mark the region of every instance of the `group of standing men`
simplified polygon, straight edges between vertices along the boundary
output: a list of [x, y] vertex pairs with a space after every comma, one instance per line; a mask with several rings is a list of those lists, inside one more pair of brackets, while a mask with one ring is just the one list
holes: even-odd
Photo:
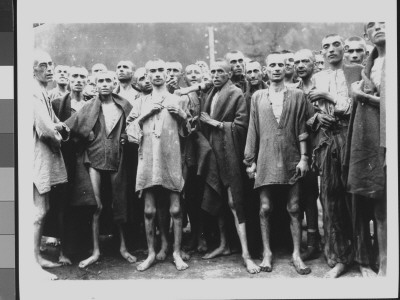
[[[202, 257], [208, 259], [231, 253], [226, 214], [232, 214], [242, 252], [243, 262], [249, 273], [272, 272], [273, 256], [270, 245], [271, 219], [274, 203], [285, 201], [290, 218], [290, 228], [293, 244], [292, 264], [298, 274], [305, 275], [312, 271], [303, 261], [317, 257], [319, 246], [317, 200], [319, 195], [323, 210], [324, 244], [323, 251], [328, 264], [332, 268], [327, 277], [339, 277], [354, 260], [364, 276], [375, 274], [371, 269], [377, 270], [381, 276], [386, 274], [386, 184], [385, 135], [385, 22], [370, 22], [365, 25], [365, 36], [375, 47], [363, 66], [350, 55], [360, 57], [366, 41], [353, 38], [345, 41], [337, 33], [323, 37], [321, 51], [327, 67], [320, 72], [314, 53], [309, 49], [268, 54], [263, 68], [258, 61], [246, 61], [241, 51], [231, 51], [223, 58], [212, 62], [209, 69], [201, 62], [187, 66], [183, 74], [180, 62], [155, 59], [135, 71], [131, 61], [120, 61], [114, 74], [100, 64], [93, 66], [91, 78], [84, 67], [72, 67], [64, 72], [62, 65], [56, 68], [57, 88], [48, 95], [46, 87], [53, 79], [53, 63], [48, 53], [36, 51], [33, 65], [35, 82], [34, 101], [34, 204], [36, 208], [34, 226], [34, 252], [37, 263], [44, 269], [72, 263], [63, 250], [62, 234], [59, 262], [55, 263], [44, 259], [40, 252], [43, 224], [53, 192], [59, 198], [58, 221], [62, 233], [65, 222], [64, 210], [68, 206], [92, 206], [92, 254], [78, 264], [83, 269], [99, 259], [99, 220], [106, 196], [111, 198], [113, 222], [118, 226], [121, 255], [130, 263], [136, 262], [136, 257], [127, 251], [124, 226], [128, 218], [130, 192], [135, 183], [135, 195], [144, 201], [144, 224], [148, 249], [148, 257], [136, 267], [140, 271], [146, 270], [157, 260], [165, 260], [168, 250], [168, 231], [171, 217], [173, 228], [173, 259], [178, 270], [187, 269], [187, 254], [181, 250], [183, 220], [182, 209], [183, 202], [189, 215], [192, 231], [192, 248], [207, 252], [207, 243], [203, 233], [204, 222], [201, 211], [216, 217], [219, 231], [219, 246]], [[263, 260], [258, 264], [251, 258], [248, 245], [246, 224], [249, 220], [245, 210], [249, 201], [256, 202], [258, 197]], [[304, 213], [307, 221], [307, 248], [301, 253], [301, 218]], [[156, 223], [161, 234], [161, 249], [156, 253], [155, 241]], [[179, 87], [179, 79], [184, 73], [187, 87]], [[370, 229], [371, 219], [375, 225], [373, 241]], [[61, 185], [68, 187], [58, 192], [52, 187]]]

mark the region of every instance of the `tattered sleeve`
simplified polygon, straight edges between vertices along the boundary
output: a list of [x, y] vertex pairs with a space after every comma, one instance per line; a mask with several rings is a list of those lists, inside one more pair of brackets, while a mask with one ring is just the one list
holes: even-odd
[[39, 98], [34, 94], [34, 103], [33, 107], [34, 117], [34, 127], [39, 139], [47, 143], [54, 148], [60, 148], [62, 139], [61, 135], [56, 129], [54, 121], [59, 121], [55, 115], [53, 120], [52, 120], [45, 106]]

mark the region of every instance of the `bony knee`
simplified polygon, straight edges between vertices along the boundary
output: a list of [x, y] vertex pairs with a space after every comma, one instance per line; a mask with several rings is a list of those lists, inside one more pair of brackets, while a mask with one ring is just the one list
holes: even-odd
[[260, 215], [264, 215], [264, 214], [272, 212], [272, 207], [270, 205], [266, 204], [261, 204], [260, 207]]
[[175, 205], [169, 208], [171, 209], [169, 210], [171, 217], [176, 218], [180, 217], [181, 215], [181, 207], [177, 205]]
[[146, 207], [144, 211], [144, 215], [146, 219], [153, 219], [155, 217], [156, 213], [156, 209], [152, 207]]
[[287, 209], [288, 213], [292, 215], [294, 214], [298, 214], [300, 212], [300, 208], [298, 204], [289, 204], [291, 205], [287, 205]]

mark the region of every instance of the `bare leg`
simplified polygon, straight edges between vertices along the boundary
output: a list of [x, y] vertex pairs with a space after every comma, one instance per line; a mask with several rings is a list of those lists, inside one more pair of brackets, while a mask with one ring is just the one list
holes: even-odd
[[137, 258], [129, 253], [127, 250], [125, 242], [125, 238], [123, 230], [122, 224], [118, 224], [118, 226], [120, 237], [120, 252], [123, 258], [127, 260], [130, 263], [135, 263], [137, 260]]
[[33, 187], [34, 197], [34, 205], [35, 209], [34, 224], [34, 256], [37, 263], [43, 268], [52, 268], [61, 266], [61, 264], [52, 262], [43, 258], [40, 254], [40, 249], [43, 226], [44, 219], [48, 211], [49, 207], [49, 194], [47, 193], [43, 194], [39, 194], [39, 193], [35, 186]]
[[161, 238], [161, 246], [160, 251], [156, 254], [156, 259], [162, 261], [166, 259], [168, 251], [169, 243], [168, 244], [168, 239], [170, 220], [168, 212], [168, 207], [167, 203], [168, 199], [164, 199], [164, 197], [158, 197], [157, 202], [157, 212], [158, 222]]
[[267, 187], [262, 187], [260, 191], [260, 213], [259, 211], [260, 221], [261, 233], [263, 245], [263, 260], [260, 266], [260, 270], [264, 272], [272, 272], [272, 252], [270, 248], [270, 230], [269, 217], [272, 210], [272, 202], [270, 197], [270, 193]]
[[144, 197], [145, 205], [144, 209], [145, 221], [145, 226], [146, 234], [148, 249], [148, 256], [145, 261], [144, 261], [136, 267], [138, 271], [143, 271], [147, 269], [154, 263], [156, 254], [155, 255], [154, 240], [155, 240], [154, 235], [154, 220], [156, 213], [156, 205], [154, 192], [154, 188], [149, 188], [144, 191]]
[[215, 249], [211, 252], [206, 254], [201, 258], [203, 259], [210, 259], [223, 255], [223, 256], [232, 254], [231, 253], [231, 251], [227, 243], [226, 229], [226, 225], [224, 219], [222, 215], [218, 216], [218, 224], [220, 235], [220, 245]]
[[199, 228], [198, 232], [197, 251], [201, 253], [204, 252], [206, 252], [208, 249], [207, 242], [204, 235], [204, 222], [201, 216], [199, 216]]
[[[307, 248], [305, 252], [301, 256], [302, 260], [304, 261], [313, 259], [317, 257], [319, 252], [319, 243], [320, 237], [319, 239], [318, 224], [318, 212], [317, 201], [318, 195], [314, 195], [313, 193], [309, 192], [305, 192], [303, 193], [305, 200], [305, 212], [307, 224]], [[311, 184], [316, 184], [318, 189], [318, 184], [317, 180], [311, 182], [310, 178], [307, 178], [310, 182], [302, 186], [305, 188], [309, 188], [310, 190], [314, 190]], [[310, 174], [305, 176], [315, 176]]]
[[173, 221], [174, 239], [173, 254], [174, 262], [176, 266], [177, 270], [184, 270], [188, 268], [188, 266], [183, 260], [181, 254], [182, 227], [182, 214], [180, 202], [180, 194], [177, 192], [170, 192], [170, 214]]
[[84, 260], [79, 263], [79, 268], [84, 268], [91, 264], [95, 263], [99, 259], [100, 255], [99, 238], [99, 219], [102, 209], [101, 196], [100, 191], [101, 183], [101, 179], [100, 172], [93, 168], [89, 167], [89, 174], [94, 193], [96, 202], [96, 209], [93, 215], [92, 226], [93, 250], [92, 255], [88, 258]]
[[305, 265], [300, 256], [301, 231], [301, 224], [299, 218], [300, 211], [299, 202], [299, 183], [297, 183], [292, 186], [289, 186], [287, 210], [290, 216], [290, 226], [293, 242], [293, 248], [292, 261], [297, 273], [301, 275], [305, 275], [311, 273], [311, 269]]
[[61, 204], [58, 207], [58, 221], [60, 232], [60, 239], [58, 242], [56, 238], [56, 241], [60, 244], [61, 242], [59, 258], [58, 262], [62, 264], [63, 265], [71, 265], [72, 263], [70, 259], [64, 254], [65, 240], [64, 216], [66, 208], [66, 199], [64, 198], [67, 195], [66, 190], [67, 186], [65, 184], [64, 186], [60, 186], [61, 190], [61, 193], [63, 193], [61, 201], [60, 200]]
[[387, 225], [386, 200], [386, 196], [385, 198], [376, 200], [377, 202], [375, 206], [375, 217], [377, 225], [377, 233], [376, 233], [378, 241], [379, 255], [379, 269], [378, 276], [386, 276], [387, 262]]
[[239, 238], [241, 244], [242, 252], [242, 256], [244, 264], [246, 267], [247, 271], [251, 274], [259, 273], [260, 271], [260, 267], [255, 264], [250, 255], [249, 252], [247, 244], [246, 227], [246, 223], [244, 222], [239, 224], [238, 218], [234, 207], [232, 193], [230, 188], [229, 187], [227, 191], [228, 197], [228, 202], [231, 210], [233, 214], [236, 228]]

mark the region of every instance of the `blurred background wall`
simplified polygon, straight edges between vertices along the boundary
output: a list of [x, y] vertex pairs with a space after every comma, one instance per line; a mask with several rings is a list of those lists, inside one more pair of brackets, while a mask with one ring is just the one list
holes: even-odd
[[138, 67], [143, 66], [147, 60], [157, 57], [167, 60], [179, 60], [184, 66], [197, 60], [203, 60], [209, 63], [209, 47], [208, 27], [212, 28], [214, 35], [215, 58], [222, 57], [228, 50], [241, 50], [245, 55], [262, 63], [266, 55], [271, 51], [287, 49], [295, 51], [304, 48], [320, 51], [322, 38], [326, 35], [332, 33], [337, 33], [346, 38], [353, 35], [363, 36], [363, 23], [289, 23], [284, 23], [123, 23], [51, 24], [34, 24], [35, 46], [49, 52], [55, 64], [78, 65], [83, 65], [89, 70], [94, 63], [103, 62], [110, 70], [114, 70], [117, 63], [121, 60], [132, 60]]

